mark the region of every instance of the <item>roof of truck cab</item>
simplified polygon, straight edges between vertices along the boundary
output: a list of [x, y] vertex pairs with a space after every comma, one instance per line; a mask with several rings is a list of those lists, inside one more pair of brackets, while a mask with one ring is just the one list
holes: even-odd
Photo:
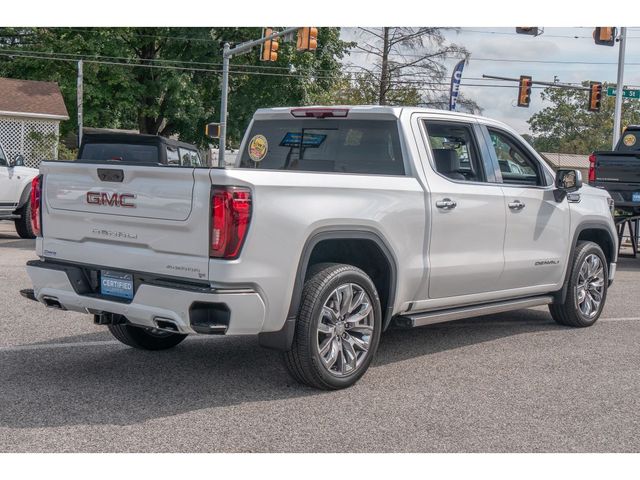
[[348, 109], [350, 114], [355, 114], [363, 117], [370, 116], [385, 116], [399, 118], [403, 115], [410, 115], [414, 113], [419, 113], [456, 118], [462, 118], [472, 120], [478, 120], [484, 123], [509, 127], [502, 122], [486, 117], [478, 115], [452, 111], [420, 107], [392, 106], [368, 105], [311, 105], [309, 106], [299, 106], [268, 108], [258, 109], [254, 115], [254, 119], [281, 119], [283, 118], [292, 119], [291, 110], [296, 109]]
[[107, 129], [99, 129], [83, 128], [83, 144], [90, 143], [115, 143], [138, 144], [152, 144], [156, 145], [160, 143], [175, 147], [180, 147], [192, 150], [197, 150], [197, 146], [188, 143], [158, 135], [145, 134], [123, 131], [110, 131]]

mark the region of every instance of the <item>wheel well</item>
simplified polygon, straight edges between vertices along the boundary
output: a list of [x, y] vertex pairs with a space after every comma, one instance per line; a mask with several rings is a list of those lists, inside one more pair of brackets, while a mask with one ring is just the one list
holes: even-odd
[[[368, 239], [343, 239], [333, 238], [320, 241], [314, 247], [311, 253], [305, 274], [305, 280], [311, 267], [316, 264], [328, 262], [349, 264], [362, 269], [372, 280], [377, 290], [380, 299], [382, 311], [388, 313], [392, 305], [393, 270], [388, 258], [375, 241]], [[389, 317], [387, 313], [382, 324], [386, 326]]]
[[593, 229], [589, 228], [580, 232], [577, 241], [591, 241], [599, 245], [603, 251], [608, 264], [610, 264], [615, 256], [614, 245], [610, 236], [609, 233], [601, 229]]

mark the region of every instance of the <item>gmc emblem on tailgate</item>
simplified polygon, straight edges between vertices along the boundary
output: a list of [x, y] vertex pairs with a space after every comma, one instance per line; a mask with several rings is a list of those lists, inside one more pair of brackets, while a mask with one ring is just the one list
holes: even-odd
[[97, 192], [88, 191], [86, 195], [86, 203], [93, 205], [99, 205], [115, 207], [135, 208], [135, 204], [131, 203], [130, 200], [135, 199], [135, 195], [126, 193], [121, 194], [117, 193]]

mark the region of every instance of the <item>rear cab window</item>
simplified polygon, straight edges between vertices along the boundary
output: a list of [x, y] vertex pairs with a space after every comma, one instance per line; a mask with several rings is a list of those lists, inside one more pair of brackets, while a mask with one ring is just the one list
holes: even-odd
[[405, 169], [400, 142], [397, 120], [318, 119], [284, 119], [282, 120], [257, 120], [253, 123], [241, 156], [239, 164], [240, 168], [250, 168], [268, 170], [290, 170], [315, 172], [390, 175], [405, 175]]
[[125, 162], [144, 163], [159, 163], [158, 146], [147, 144], [104, 143], [86, 143], [83, 148], [81, 158], [102, 161], [107, 161], [112, 160]]

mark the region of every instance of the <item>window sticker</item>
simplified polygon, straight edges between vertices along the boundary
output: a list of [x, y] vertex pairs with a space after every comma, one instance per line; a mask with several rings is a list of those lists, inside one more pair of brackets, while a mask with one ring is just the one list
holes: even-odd
[[254, 135], [250, 141], [248, 147], [248, 152], [250, 159], [255, 162], [259, 162], [263, 160], [267, 154], [268, 150], [268, 141], [264, 135]]
[[624, 145], [628, 147], [635, 145], [636, 141], [636, 136], [632, 134], [628, 134], [624, 136], [623, 141]]
[[304, 139], [302, 139], [302, 134], [295, 132], [288, 132], [282, 140], [279, 146], [294, 147], [317, 148], [323, 143], [327, 136], [323, 134], [304, 133]]

